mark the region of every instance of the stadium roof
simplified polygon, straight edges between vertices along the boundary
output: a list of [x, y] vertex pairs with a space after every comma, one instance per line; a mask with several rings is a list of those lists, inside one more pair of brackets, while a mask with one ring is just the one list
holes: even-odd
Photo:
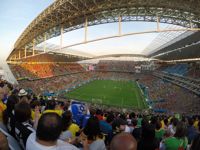
[[192, 32], [185, 32], [180, 36], [176, 38], [157, 49], [158, 50], [148, 55], [151, 57], [153, 57], [158, 59], [167, 60], [174, 60], [185, 59], [196, 58], [200, 57], [200, 32], [190, 33]]
[[90, 26], [107, 23], [118, 22], [119, 16], [121, 17], [121, 22], [134, 21], [143, 21], [154, 22], [158, 21], [159, 16], [159, 22], [164, 23], [172, 24], [182, 26], [187, 28], [196, 27], [196, 28], [200, 27], [200, 8], [200, 0], [167, 0], [126, 0], [57, 0], [46, 9], [36, 18], [32, 22], [24, 31], [15, 43], [14, 48], [9, 57], [10, 57], [14, 54], [20, 50], [24, 50], [26, 45], [29, 49], [31, 47], [33, 42], [36, 45], [46, 40], [57, 36], [61, 34], [61, 28], [63, 28], [63, 32], [67, 32], [85, 27], [84, 26], [87, 19], [87, 25]]

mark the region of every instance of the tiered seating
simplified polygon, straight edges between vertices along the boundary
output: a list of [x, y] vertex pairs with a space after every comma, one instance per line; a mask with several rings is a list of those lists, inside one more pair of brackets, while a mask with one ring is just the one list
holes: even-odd
[[182, 75], [186, 75], [186, 74], [188, 71], [188, 66], [189, 68], [188, 64], [179, 64], [169, 67], [167, 67], [167, 68], [163, 70], [163, 72], [167, 72], [168, 73]]
[[17, 79], [25, 78], [32, 79], [44, 78], [56, 76], [68, 74], [80, 72], [84, 72], [85, 71], [83, 67], [77, 63], [65, 63], [61, 64], [51, 63], [31, 64], [24, 63], [17, 65], [10, 65], [10, 67], [14, 74]]
[[136, 63], [132, 61], [116, 61], [107, 60], [103, 61], [100, 61], [97, 65], [96, 70], [101, 71], [109, 71], [124, 72], [135, 72], [135, 67]]

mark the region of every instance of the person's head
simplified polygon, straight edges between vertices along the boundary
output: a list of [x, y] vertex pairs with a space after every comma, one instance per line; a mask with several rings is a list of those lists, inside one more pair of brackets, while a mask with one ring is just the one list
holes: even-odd
[[162, 126], [161, 122], [158, 120], [157, 120], [156, 124], [155, 128], [156, 126], [156, 130], [159, 130]]
[[54, 100], [49, 100], [47, 103], [46, 109], [53, 110], [55, 109], [56, 105], [56, 101]]
[[20, 96], [22, 97], [18, 97], [20, 98], [19, 101], [19, 102], [23, 102], [30, 103], [30, 102], [27, 96]]
[[100, 127], [98, 118], [94, 116], [93, 116], [89, 118], [85, 127], [83, 131], [85, 135], [86, 135], [89, 140], [95, 140], [98, 135], [100, 135]]
[[169, 124], [168, 119], [169, 118], [165, 118], [164, 120], [164, 124], [167, 126], [168, 126], [168, 122]]
[[8, 142], [6, 137], [1, 131], [0, 134], [0, 144], [1, 142], [0, 146], [0, 150], [9, 150]]
[[136, 115], [134, 112], [131, 112], [129, 115], [130, 120], [131, 119], [135, 119]]
[[172, 125], [176, 127], [178, 123], [179, 122], [177, 118], [173, 118], [172, 123]]
[[18, 95], [21, 99], [23, 96], [27, 96], [29, 94], [25, 91], [27, 90], [21, 89], [20, 88]]
[[96, 115], [102, 115], [103, 114], [101, 110], [99, 109], [96, 110]]
[[110, 150], [137, 150], [137, 143], [135, 139], [131, 134], [122, 132], [123, 133], [120, 133], [115, 136], [114, 137], [111, 142], [110, 146]]
[[112, 123], [114, 119], [114, 115], [110, 113], [110, 115], [109, 113], [106, 119], [107, 124], [108, 123]]
[[23, 101], [15, 105], [14, 113], [15, 111], [15, 117], [16, 121], [22, 122], [29, 121], [27, 120], [31, 119], [31, 110], [30, 106], [27, 102]]
[[62, 131], [62, 120], [60, 116], [58, 114], [54, 113], [46, 113], [42, 115], [38, 122], [38, 124], [36, 132], [36, 138], [39, 140], [47, 142], [53, 142], [57, 141], [57, 140], [59, 137]]
[[38, 100], [32, 100], [30, 103], [31, 109], [35, 109], [35, 107], [40, 107], [40, 101]]
[[193, 126], [194, 122], [194, 119], [192, 118], [188, 118], [188, 122], [189, 126]]
[[191, 145], [191, 146], [190, 150], [199, 150], [200, 146], [200, 135], [198, 135], [193, 141]]
[[180, 138], [184, 138], [186, 136], [187, 132], [187, 128], [186, 124], [182, 122], [178, 122], [176, 127], [176, 131], [174, 137]]
[[72, 121], [72, 115], [70, 111], [67, 111], [63, 113], [62, 116], [63, 130], [64, 131], [66, 131], [70, 125]]

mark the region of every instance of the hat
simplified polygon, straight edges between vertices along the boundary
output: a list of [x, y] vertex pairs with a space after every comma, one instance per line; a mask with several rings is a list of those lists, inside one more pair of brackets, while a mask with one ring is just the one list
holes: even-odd
[[18, 94], [18, 96], [26, 96], [28, 93], [23, 89], [21, 89]]

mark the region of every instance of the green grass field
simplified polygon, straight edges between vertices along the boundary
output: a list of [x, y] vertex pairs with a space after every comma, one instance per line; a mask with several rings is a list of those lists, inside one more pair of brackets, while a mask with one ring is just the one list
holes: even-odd
[[89, 102], [96, 103], [113, 106], [120, 107], [128, 108], [143, 109], [147, 108], [147, 106], [140, 90], [136, 83], [131, 81], [123, 81], [103, 80], [95, 80], [76, 89], [66, 94], [66, 97], [73, 99], [77, 99], [77, 100]]

